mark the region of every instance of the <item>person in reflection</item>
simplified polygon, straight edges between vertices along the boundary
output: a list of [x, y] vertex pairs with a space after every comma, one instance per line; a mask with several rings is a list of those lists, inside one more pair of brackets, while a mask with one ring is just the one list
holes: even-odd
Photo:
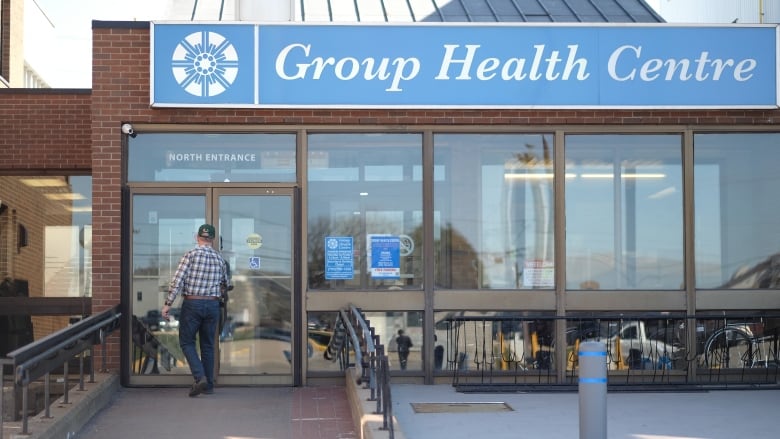
[[403, 329], [399, 329], [397, 335], [396, 342], [401, 370], [407, 370], [407, 363], [410, 349], [413, 345], [412, 341], [410, 337], [406, 335]]
[[[215, 227], [210, 224], [204, 224], [199, 227], [197, 234], [197, 246], [184, 254], [170, 283], [169, 290], [161, 312], [164, 319], [169, 320], [171, 306], [180, 293], [183, 298], [179, 327], [179, 343], [189, 365], [194, 381], [189, 393], [190, 398], [202, 393], [211, 394], [214, 390], [215, 338], [220, 316], [220, 299], [222, 292], [231, 288], [227, 265], [224, 259], [213, 247], [215, 236]], [[199, 339], [200, 357], [196, 348], [196, 335]]]

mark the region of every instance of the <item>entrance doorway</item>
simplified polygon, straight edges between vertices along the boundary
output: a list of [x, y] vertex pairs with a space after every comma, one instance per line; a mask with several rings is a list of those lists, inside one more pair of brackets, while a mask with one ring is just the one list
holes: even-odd
[[214, 244], [229, 264], [233, 286], [218, 337], [217, 382], [221, 385], [292, 385], [300, 378], [301, 350], [296, 319], [300, 304], [295, 301], [295, 188], [194, 188], [167, 193], [138, 188], [131, 193], [131, 258], [132, 276], [130, 282], [133, 335], [130, 345], [130, 384], [151, 385], [190, 384], [191, 380], [189, 368], [178, 344], [178, 312], [182, 298], [174, 302], [171, 321], [162, 320], [159, 314], [171, 279], [183, 254], [195, 245], [195, 232], [200, 224], [207, 222], [215, 225], [218, 234]]

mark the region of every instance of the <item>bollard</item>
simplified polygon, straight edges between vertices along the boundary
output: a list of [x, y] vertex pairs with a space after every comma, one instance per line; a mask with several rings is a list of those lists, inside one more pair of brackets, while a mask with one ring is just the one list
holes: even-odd
[[607, 357], [605, 344], [600, 342], [584, 342], [579, 345], [579, 405], [580, 439], [606, 439], [607, 435], [606, 416], [607, 374]]

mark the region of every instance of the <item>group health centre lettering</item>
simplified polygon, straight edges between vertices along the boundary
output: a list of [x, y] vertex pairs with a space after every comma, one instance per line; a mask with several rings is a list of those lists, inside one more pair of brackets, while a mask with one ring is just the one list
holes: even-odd
[[153, 23], [152, 56], [152, 106], [283, 107], [446, 107], [450, 108], [487, 107], [535, 108], [542, 107], [581, 108], [776, 108], [778, 101], [777, 80], [777, 27], [766, 25], [741, 26], [607, 25], [320, 25], [298, 24], [191, 24]]
[[[533, 45], [534, 53], [532, 58], [477, 58], [478, 45], [467, 45], [461, 54], [459, 45], [445, 45], [439, 72], [433, 79], [439, 81], [454, 79], [488, 81], [496, 79], [507, 81], [552, 81], [587, 80], [590, 76], [587, 59], [577, 56], [578, 45], [569, 45], [564, 61], [559, 50], [547, 50], [546, 45]], [[312, 56], [312, 44], [295, 43], [285, 47], [276, 59], [276, 72], [280, 78], [291, 81], [304, 79], [321, 80], [329, 74], [341, 81], [360, 80], [389, 82], [386, 92], [403, 92], [402, 82], [415, 79], [420, 73], [422, 60], [415, 58], [368, 58]], [[701, 51], [696, 58], [642, 59], [642, 46], [625, 45], [616, 49], [608, 58], [607, 69], [610, 78], [616, 81], [632, 81], [636, 80], [648, 82], [659, 80], [672, 81], [719, 81], [726, 75], [731, 75], [738, 82], [749, 81], [758, 61], [754, 59], [711, 59], [708, 51]]]

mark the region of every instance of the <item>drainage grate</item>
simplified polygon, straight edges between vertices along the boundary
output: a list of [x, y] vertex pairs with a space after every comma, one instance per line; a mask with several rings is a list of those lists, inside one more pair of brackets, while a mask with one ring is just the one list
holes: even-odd
[[430, 402], [428, 403], [411, 403], [415, 413], [463, 413], [486, 412], [497, 412], [514, 411], [507, 403], [503, 402]]

